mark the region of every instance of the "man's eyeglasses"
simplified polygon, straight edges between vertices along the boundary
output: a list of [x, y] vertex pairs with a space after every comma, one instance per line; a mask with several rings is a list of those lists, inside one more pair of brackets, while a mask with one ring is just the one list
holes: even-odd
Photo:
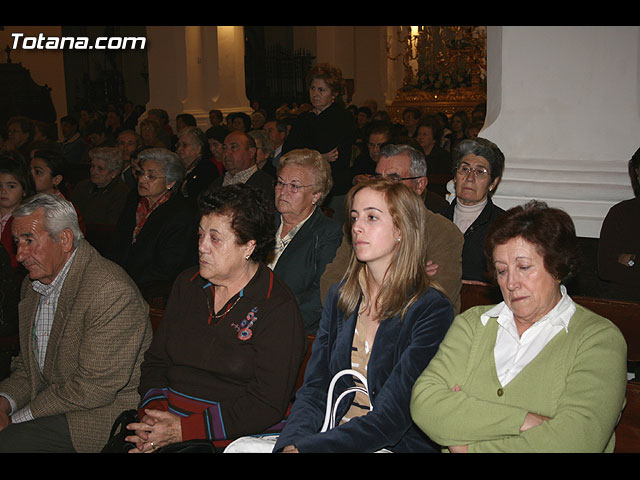
[[372, 175], [371, 174], [370, 178], [377, 179], [382, 179], [389, 180], [395, 182], [396, 182], [419, 179], [424, 177], [424, 175], [419, 176], [407, 177], [401, 177], [398, 175], [394, 174], [386, 176], [377, 173]]
[[285, 183], [279, 180], [275, 180], [277, 181], [274, 181], [274, 188], [278, 189], [282, 189], [286, 188], [289, 192], [294, 193], [294, 194], [299, 192], [302, 188], [313, 186], [314, 185], [301, 185], [290, 183]]
[[485, 178], [485, 176], [489, 175], [489, 171], [483, 167], [477, 167], [473, 168], [466, 164], [461, 164], [456, 168], [456, 172], [460, 175], [465, 177], [472, 172], [476, 178]]

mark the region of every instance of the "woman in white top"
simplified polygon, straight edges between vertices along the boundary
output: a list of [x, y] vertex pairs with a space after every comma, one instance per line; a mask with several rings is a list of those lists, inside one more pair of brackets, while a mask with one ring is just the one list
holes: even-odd
[[455, 198], [442, 214], [456, 224], [465, 237], [462, 255], [463, 280], [483, 282], [487, 280], [487, 267], [484, 257], [484, 244], [487, 232], [492, 222], [505, 211], [491, 202], [491, 197], [500, 181], [504, 167], [505, 159], [497, 145], [483, 138], [476, 138], [461, 141], [454, 155], [456, 166], [454, 172]]

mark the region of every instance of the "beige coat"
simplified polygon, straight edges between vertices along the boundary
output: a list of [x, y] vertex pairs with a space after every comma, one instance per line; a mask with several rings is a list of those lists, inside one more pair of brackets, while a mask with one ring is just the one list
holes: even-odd
[[19, 312], [21, 354], [16, 358], [15, 370], [9, 378], [0, 383], [0, 391], [12, 397], [20, 408], [29, 405], [34, 418], [61, 414], [66, 415], [73, 444], [77, 452], [99, 452], [107, 441], [112, 423], [122, 410], [136, 407], [139, 400], [137, 390], [140, 374], [140, 364], [151, 340], [152, 334], [147, 305], [133, 282], [120, 267], [105, 259], [85, 240], [81, 240], [61, 291], [47, 349], [44, 370], [41, 375], [32, 347], [32, 332], [39, 299], [28, 278], [23, 282]]

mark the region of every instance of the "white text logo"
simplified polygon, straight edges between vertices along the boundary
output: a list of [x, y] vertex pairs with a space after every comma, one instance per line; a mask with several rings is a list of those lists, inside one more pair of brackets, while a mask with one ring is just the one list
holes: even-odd
[[27, 36], [25, 37], [23, 33], [10, 33], [14, 39], [12, 50], [20, 48], [27, 50], [54, 50], [65, 49], [88, 50], [92, 49], [105, 50], [144, 49], [146, 45], [146, 37], [98, 37], [93, 41], [87, 37], [54, 37], [44, 36], [41, 32], [37, 37]]

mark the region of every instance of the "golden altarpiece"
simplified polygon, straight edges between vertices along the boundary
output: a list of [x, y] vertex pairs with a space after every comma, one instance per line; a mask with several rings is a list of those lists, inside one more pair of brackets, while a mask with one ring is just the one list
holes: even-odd
[[[403, 87], [398, 90], [395, 98], [387, 110], [394, 122], [402, 123], [402, 111], [408, 107], [417, 107], [425, 114], [434, 114], [442, 111], [449, 116], [458, 111], [465, 111], [470, 117], [472, 111], [478, 104], [486, 102], [486, 27], [478, 26], [405, 26], [398, 29], [396, 38], [387, 38], [387, 56], [390, 60], [402, 62], [404, 74]], [[400, 53], [393, 55], [397, 51], [399, 45]]]

